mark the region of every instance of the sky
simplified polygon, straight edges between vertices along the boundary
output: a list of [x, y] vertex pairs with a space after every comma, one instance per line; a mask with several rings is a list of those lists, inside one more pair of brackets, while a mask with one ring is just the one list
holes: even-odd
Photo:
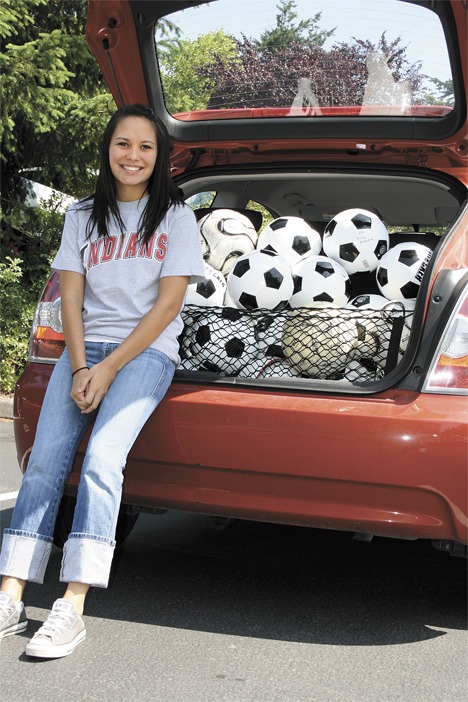
[[[322, 11], [319, 27], [327, 30], [336, 27], [333, 38], [324, 45], [328, 49], [334, 42], [349, 41], [350, 37], [377, 41], [384, 30], [388, 41], [401, 36], [403, 46], [407, 46], [407, 56], [411, 62], [422, 61], [422, 73], [444, 80], [451, 78], [450, 68], [440, 21], [436, 15], [425, 8], [394, 0], [296, 0], [295, 7], [299, 19], [305, 19]], [[219, 0], [208, 5], [174, 14], [171, 19], [182, 29], [184, 38], [194, 38], [200, 34], [221, 28], [239, 38], [243, 32], [246, 36], [258, 38], [262, 32], [276, 26], [277, 0], [250, 0], [240, 3], [233, 0]]]

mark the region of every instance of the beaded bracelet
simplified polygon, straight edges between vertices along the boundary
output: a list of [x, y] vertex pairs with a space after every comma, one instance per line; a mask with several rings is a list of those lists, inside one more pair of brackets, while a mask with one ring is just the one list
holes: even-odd
[[89, 368], [88, 366], [84, 366], [77, 369], [73, 372], [71, 377], [73, 378], [75, 374], [82, 370], [86, 369], [89, 370]]

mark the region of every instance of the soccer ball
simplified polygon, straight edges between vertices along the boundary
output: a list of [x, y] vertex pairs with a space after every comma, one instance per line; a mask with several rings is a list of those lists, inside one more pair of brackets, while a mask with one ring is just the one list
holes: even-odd
[[[362, 379], [361, 376], [366, 377], [363, 379], [369, 379], [372, 368], [372, 363], [381, 349], [381, 344], [379, 335], [382, 330], [386, 331], [386, 326], [377, 312], [386, 307], [389, 303], [388, 299], [380, 295], [374, 294], [362, 294], [351, 299], [346, 306], [347, 309], [361, 311], [362, 315], [357, 318], [359, 329], [358, 337], [359, 341], [358, 351], [356, 355], [360, 358], [353, 361], [354, 365], [350, 374], [355, 379]], [[363, 361], [361, 370], [359, 373], [358, 365]]]
[[309, 377], [322, 379], [333, 378], [342, 374], [347, 365], [354, 357], [358, 343], [358, 331], [355, 319], [344, 317], [341, 309], [294, 310], [289, 316], [284, 325], [282, 341], [284, 355], [297, 370]]
[[256, 249], [261, 250], [271, 251], [280, 255], [292, 266], [299, 262], [302, 258], [312, 255], [320, 253], [322, 245], [320, 234], [314, 229], [303, 219], [299, 217], [288, 216], [278, 218], [273, 221], [264, 228], [259, 236]]
[[255, 323], [255, 334], [257, 342], [257, 350], [264, 356], [270, 357], [273, 356], [282, 356], [281, 344], [281, 340], [284, 323], [284, 315], [280, 314], [264, 314]]
[[390, 248], [382, 258], [377, 267], [376, 278], [380, 292], [390, 300], [396, 300], [416, 298], [423, 276], [432, 255], [431, 249], [421, 244], [413, 242], [404, 242]]
[[345, 379], [351, 382], [364, 382], [375, 381], [383, 376], [383, 370], [372, 358], [366, 357], [355, 358], [348, 363], [343, 374]]
[[222, 273], [205, 262], [205, 280], [189, 285], [188, 284], [185, 300], [185, 305], [208, 306], [223, 306], [226, 288], [226, 282]]
[[338, 214], [329, 221], [324, 230], [323, 245], [324, 253], [341, 264], [349, 274], [373, 271], [377, 268], [378, 262], [387, 251], [389, 246], [389, 235], [385, 226], [378, 216], [367, 210], [354, 208], [343, 211]]
[[273, 358], [269, 359], [259, 358], [244, 366], [239, 372], [238, 377], [251, 378], [291, 377], [300, 377], [300, 372], [292, 366], [288, 360], [281, 358]]
[[380, 295], [374, 294], [362, 294], [357, 296], [352, 299], [347, 303], [346, 307], [352, 309], [372, 309], [379, 310], [386, 306], [389, 302], [388, 298]]
[[207, 370], [223, 375], [237, 375], [241, 368], [251, 361], [256, 355], [256, 342], [253, 325], [246, 315], [239, 310], [228, 308], [200, 314], [190, 327], [186, 329], [182, 342], [182, 346], [188, 349], [188, 357], [192, 366], [196, 366], [200, 369]]
[[220, 271], [226, 276], [232, 268], [239, 256], [255, 249], [257, 241], [257, 234], [251, 222], [245, 215], [229, 209], [218, 209], [211, 212], [201, 218], [198, 224], [201, 237], [205, 260], [216, 269]]
[[274, 310], [280, 309], [286, 305], [293, 291], [293, 280], [290, 266], [282, 257], [272, 252], [257, 250], [240, 256], [227, 278], [227, 288], [231, 300], [238, 308], [251, 310], [260, 308]]
[[340, 264], [331, 259], [321, 255], [313, 255], [304, 259], [292, 268], [294, 287], [289, 303], [292, 308], [304, 307], [314, 307], [318, 303], [328, 303], [343, 307], [348, 301], [350, 293], [350, 282], [348, 274]]
[[236, 306], [231, 298], [227, 285], [226, 286], [226, 287], [224, 299], [224, 306], [233, 308], [236, 307]]

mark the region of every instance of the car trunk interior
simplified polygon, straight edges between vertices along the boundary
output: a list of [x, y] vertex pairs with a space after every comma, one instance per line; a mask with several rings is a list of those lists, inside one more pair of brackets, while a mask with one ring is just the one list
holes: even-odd
[[[414, 318], [421, 324], [424, 304], [409, 308], [399, 303], [396, 315], [371, 307], [365, 310], [336, 309], [323, 303], [318, 310], [237, 310], [231, 314], [228, 309], [186, 307], [184, 314], [185, 328], [181, 338], [182, 364], [179, 377], [199, 382], [207, 381], [294, 387], [299, 383], [304, 387], [361, 391], [380, 389], [390, 382], [394, 385], [407, 365], [402, 363], [417, 343], [418, 332], [410, 334]], [[336, 214], [350, 208], [366, 209], [380, 216], [389, 231], [390, 248], [403, 242], [421, 243], [434, 252], [460, 211], [465, 195], [463, 186], [454, 179], [421, 169], [383, 168], [318, 167], [280, 164], [266, 167], [199, 169], [175, 181], [194, 209], [198, 219], [217, 208], [227, 208], [243, 212], [252, 208], [259, 210], [253, 220], [258, 234], [271, 218], [292, 216], [304, 218], [322, 237], [328, 221]], [[379, 295], [375, 271], [350, 275], [349, 300], [361, 295]], [[292, 315], [296, 317], [295, 323], [305, 329], [299, 356], [285, 347], [285, 334]], [[229, 341], [242, 339], [243, 353], [230, 359], [216, 358], [227, 337]], [[341, 334], [350, 324], [357, 329], [361, 341], [343, 363], [348, 347]], [[426, 296], [431, 267], [430, 262], [419, 291], [416, 303]], [[310, 365], [305, 359], [316, 342], [321, 362]], [[205, 349], [193, 336], [211, 337]], [[197, 209], [197, 199], [206, 202]], [[339, 316], [339, 324], [332, 319]]]

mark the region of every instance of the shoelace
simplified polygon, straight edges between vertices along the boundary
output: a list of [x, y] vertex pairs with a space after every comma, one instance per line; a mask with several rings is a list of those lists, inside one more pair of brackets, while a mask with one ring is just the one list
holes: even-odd
[[49, 614], [48, 618], [38, 631], [36, 635], [51, 636], [56, 633], [59, 634], [64, 633], [67, 627], [73, 623], [74, 615], [72, 612], [58, 611], [53, 611]]

